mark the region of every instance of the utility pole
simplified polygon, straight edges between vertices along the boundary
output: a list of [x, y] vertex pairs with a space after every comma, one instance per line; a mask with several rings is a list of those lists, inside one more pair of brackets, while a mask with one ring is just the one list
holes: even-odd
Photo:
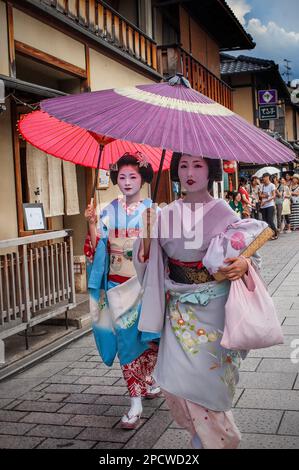
[[286, 77], [286, 81], [289, 86], [290, 83], [290, 78], [292, 75], [292, 69], [290, 65], [289, 64], [293, 61], [286, 59], [284, 59], [284, 63], [283, 65], [285, 69], [285, 71], [281, 74]]

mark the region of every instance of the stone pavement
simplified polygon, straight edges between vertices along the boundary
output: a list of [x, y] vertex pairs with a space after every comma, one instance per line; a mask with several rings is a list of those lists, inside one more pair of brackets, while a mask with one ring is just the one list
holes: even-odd
[[[119, 422], [129, 403], [129, 399], [118, 362], [110, 369], [100, 362], [94, 343], [92, 335], [87, 335], [59, 352], [27, 370], [0, 384], [0, 448], [93, 448], [102, 449], [117, 448], [134, 449], [138, 448], [151, 449], [189, 449], [189, 435], [171, 419], [163, 398], [145, 401], [142, 422], [136, 431], [125, 431], [119, 428]], [[292, 341], [298, 339], [296, 348], [299, 348], [299, 233], [283, 234], [278, 241], [269, 242], [261, 251], [263, 258], [263, 274], [275, 302], [285, 336], [285, 345], [251, 352], [242, 365], [238, 387], [234, 402], [234, 416], [244, 436], [240, 448], [299, 448], [299, 352], [290, 346]], [[298, 363], [292, 363], [290, 356], [293, 351]]]

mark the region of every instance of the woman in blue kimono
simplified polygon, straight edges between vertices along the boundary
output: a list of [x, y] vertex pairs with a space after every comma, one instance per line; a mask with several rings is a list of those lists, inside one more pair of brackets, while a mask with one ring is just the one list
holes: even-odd
[[142, 397], [151, 398], [159, 395], [160, 389], [153, 383], [152, 374], [156, 361], [157, 353], [157, 340], [159, 335], [138, 331], [137, 327], [139, 319], [141, 306], [141, 289], [132, 260], [133, 243], [139, 235], [142, 228], [142, 212], [152, 206], [152, 201], [148, 199], [141, 200], [140, 191], [143, 184], [152, 182], [153, 170], [150, 164], [140, 154], [133, 155], [126, 153], [110, 168], [110, 176], [114, 185], [118, 184], [123, 196], [114, 200], [101, 212], [98, 223], [95, 209], [89, 205], [85, 213], [89, 226], [89, 233], [85, 243], [84, 251], [87, 257], [88, 285], [90, 296], [90, 306], [93, 319], [93, 331], [99, 354], [106, 365], [111, 366], [117, 353], [131, 399], [131, 409], [122, 417], [121, 426], [125, 429], [134, 429], [139, 425], [142, 409]]

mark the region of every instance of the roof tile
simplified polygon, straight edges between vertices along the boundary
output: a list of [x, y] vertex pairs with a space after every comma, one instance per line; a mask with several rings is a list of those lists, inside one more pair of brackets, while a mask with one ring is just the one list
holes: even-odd
[[248, 56], [240, 55], [236, 57], [231, 55], [222, 53], [221, 56], [221, 75], [231, 74], [235, 74], [247, 72], [261, 71], [265, 70], [269, 70], [276, 67], [275, 61], [270, 60], [266, 60]]

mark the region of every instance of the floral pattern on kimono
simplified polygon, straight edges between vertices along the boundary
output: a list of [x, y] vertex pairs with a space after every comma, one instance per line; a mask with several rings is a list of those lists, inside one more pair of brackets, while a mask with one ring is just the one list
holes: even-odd
[[147, 387], [153, 384], [152, 373], [156, 362], [157, 356], [157, 351], [152, 349], [148, 349], [138, 358], [130, 363], [122, 366], [123, 376], [127, 384], [129, 393], [131, 397], [139, 397], [137, 396], [145, 397], [147, 394]]
[[[194, 307], [185, 305], [184, 312], [182, 312], [177, 302], [169, 302], [169, 317], [172, 328], [173, 331], [185, 352], [192, 354], [198, 354], [201, 350], [201, 345], [214, 342], [221, 338], [222, 334], [214, 329], [208, 331], [200, 327], [196, 317]], [[211, 353], [215, 352], [213, 346], [211, 349]]]
[[211, 372], [219, 369], [223, 369], [223, 374], [219, 378], [227, 387], [230, 395], [233, 399], [238, 378], [236, 372], [239, 368], [241, 363], [241, 355], [239, 351], [225, 350], [219, 352], [215, 346], [215, 342], [220, 343], [223, 335], [222, 331], [218, 329], [202, 327], [196, 316], [194, 307], [190, 304], [186, 304], [179, 306], [179, 302], [174, 300], [167, 292], [166, 297], [168, 300], [169, 318], [172, 329], [176, 337], [184, 351], [189, 354], [195, 355], [199, 353], [209, 355], [212, 363], [209, 369]]

